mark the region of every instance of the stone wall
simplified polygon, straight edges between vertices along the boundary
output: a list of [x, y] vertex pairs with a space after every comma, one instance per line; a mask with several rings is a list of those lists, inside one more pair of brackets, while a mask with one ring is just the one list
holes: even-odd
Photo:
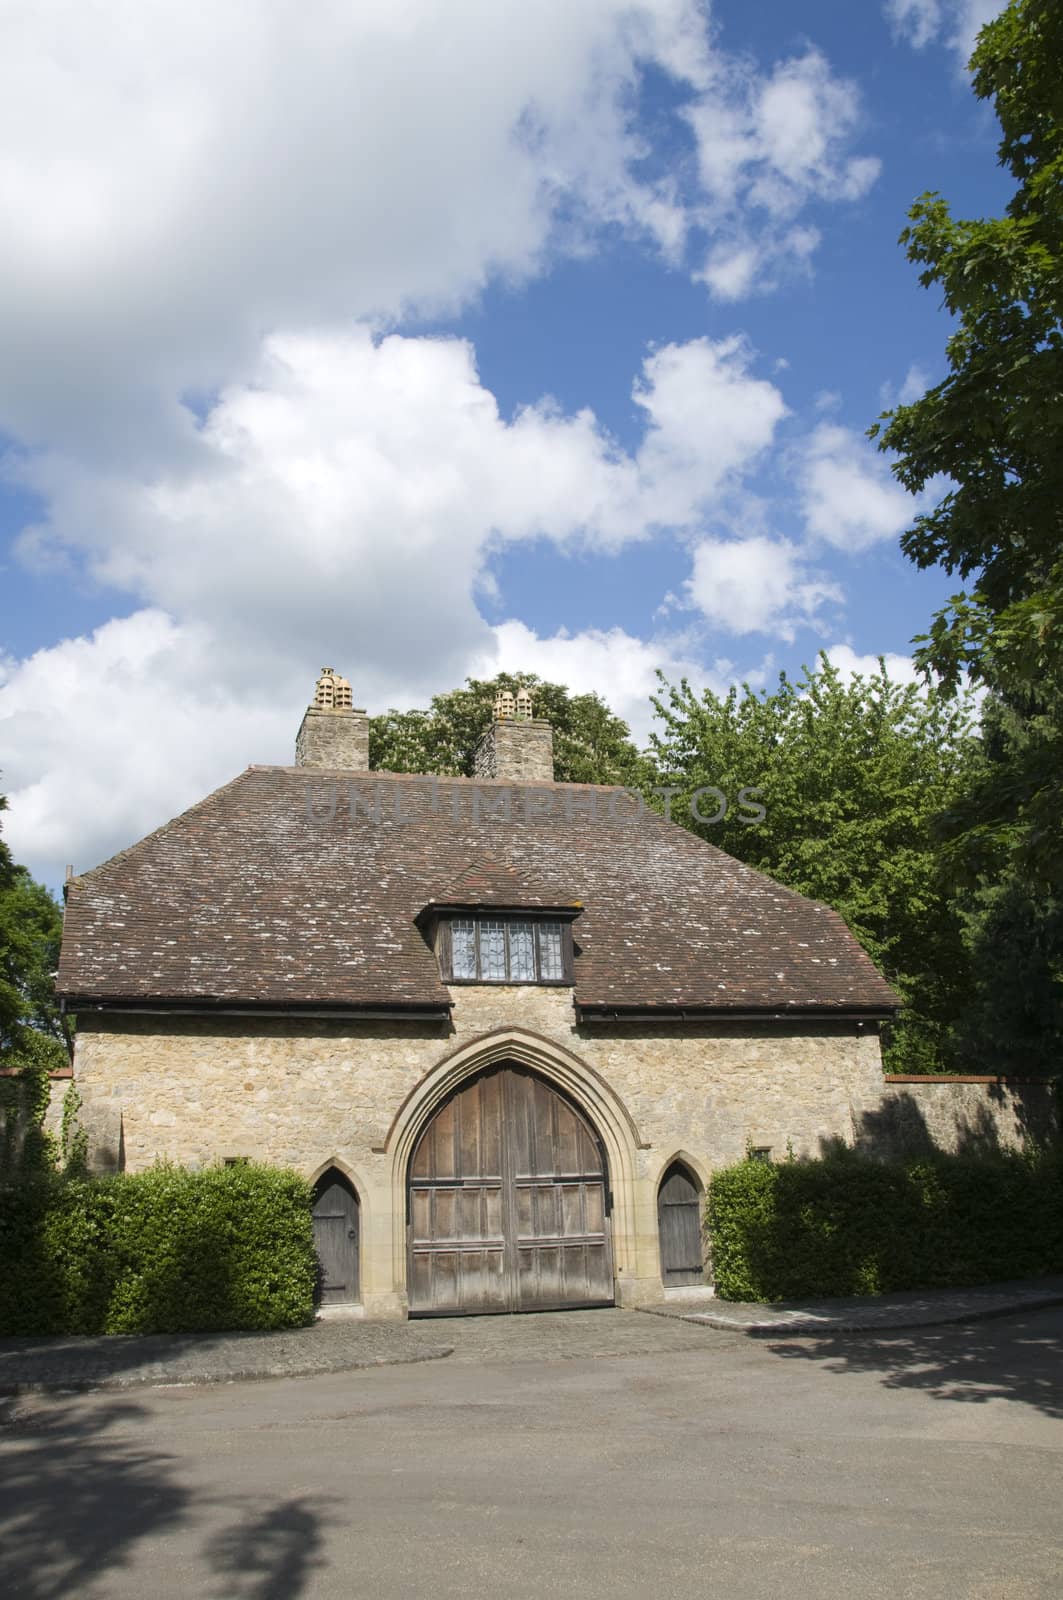
[[369, 723], [366, 711], [357, 709], [318, 709], [310, 706], [305, 714], [297, 734], [295, 756], [297, 766], [346, 771], [369, 771]]
[[526, 720], [496, 720], [489, 725], [474, 754], [474, 777], [486, 779], [497, 779], [518, 783], [553, 782], [554, 776], [552, 726], [543, 719]]
[[890, 1160], [937, 1150], [949, 1152], [984, 1152], [1021, 1149], [1060, 1137], [1060, 1100], [1054, 1084], [1047, 1080], [978, 1076], [886, 1076], [882, 1105], [866, 1115], [858, 1132], [858, 1142], [873, 1153]]
[[779, 1028], [726, 1026], [577, 1028], [570, 989], [463, 985], [453, 991], [454, 1025], [80, 1015], [74, 1068], [93, 1161], [98, 1170], [140, 1170], [161, 1157], [193, 1167], [240, 1155], [293, 1166], [312, 1179], [333, 1162], [350, 1176], [362, 1204], [362, 1283], [367, 1315], [403, 1315], [405, 1176], [399, 1157], [404, 1108], [459, 1052], [474, 1071], [477, 1054], [509, 1029], [521, 1032], [521, 1058], [551, 1075], [553, 1059], [563, 1062], [569, 1088], [590, 1112], [595, 1103], [616, 1112], [610, 1147], [616, 1205], [613, 1244], [619, 1298], [630, 1305], [661, 1296], [655, 1222], [657, 1184], [673, 1156], [682, 1152], [703, 1183], [713, 1169], [739, 1159], [749, 1144], [816, 1155], [830, 1139], [851, 1143], [882, 1095], [878, 1036], [853, 1024]]

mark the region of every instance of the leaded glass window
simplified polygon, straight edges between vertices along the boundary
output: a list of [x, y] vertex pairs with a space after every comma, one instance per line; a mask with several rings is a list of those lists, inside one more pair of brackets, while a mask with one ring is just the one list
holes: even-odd
[[532, 923], [521, 923], [513, 922], [507, 926], [510, 982], [536, 982], [534, 929]]
[[451, 981], [524, 984], [573, 982], [570, 971], [571, 939], [562, 923], [545, 919], [523, 919], [510, 915], [454, 917], [445, 924], [440, 948], [444, 974]]
[[476, 944], [476, 923], [470, 919], [453, 921], [450, 925], [451, 942], [452, 973], [455, 978], [474, 979], [478, 976], [478, 968]]
[[484, 920], [479, 923], [479, 946], [480, 962], [479, 975], [482, 981], [504, 982], [507, 976], [506, 957], [505, 924], [500, 921], [490, 921]]
[[554, 923], [542, 923], [539, 928], [539, 954], [540, 976], [543, 981], [560, 981], [564, 975], [564, 964], [561, 925]]

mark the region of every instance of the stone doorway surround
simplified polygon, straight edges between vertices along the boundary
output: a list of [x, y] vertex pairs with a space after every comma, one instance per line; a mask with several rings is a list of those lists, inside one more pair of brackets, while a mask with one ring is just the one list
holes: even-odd
[[655, 1177], [640, 1177], [639, 1153], [647, 1148], [627, 1108], [607, 1081], [577, 1055], [552, 1040], [524, 1029], [502, 1028], [467, 1042], [438, 1061], [408, 1094], [394, 1116], [384, 1143], [372, 1152], [379, 1160], [377, 1182], [357, 1185], [362, 1203], [362, 1300], [368, 1319], [401, 1319], [407, 1315], [407, 1183], [410, 1160], [418, 1139], [443, 1101], [463, 1083], [494, 1065], [510, 1062], [527, 1067], [568, 1096], [591, 1123], [605, 1150], [611, 1185], [612, 1251], [616, 1305], [631, 1308], [660, 1300]]

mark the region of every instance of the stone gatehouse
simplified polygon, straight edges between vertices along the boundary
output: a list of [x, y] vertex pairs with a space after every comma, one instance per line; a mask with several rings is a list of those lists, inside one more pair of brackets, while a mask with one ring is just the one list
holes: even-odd
[[651, 1301], [704, 1278], [701, 1199], [710, 1171], [754, 1148], [765, 1156], [817, 1151], [829, 1139], [852, 1143], [884, 1093], [877, 1027], [898, 1001], [835, 913], [780, 886], [652, 812], [626, 790], [554, 783], [549, 727], [524, 706], [502, 705], [480, 749], [474, 779], [434, 779], [369, 771], [367, 721], [343, 680], [326, 669], [299, 732], [295, 767], [254, 767], [139, 843], [69, 884], [59, 990], [79, 1021], [74, 1070], [95, 1165], [139, 1170], [161, 1157], [191, 1165], [250, 1158], [293, 1165], [317, 1185], [316, 1227], [325, 1301], [350, 1302], [372, 1317]]

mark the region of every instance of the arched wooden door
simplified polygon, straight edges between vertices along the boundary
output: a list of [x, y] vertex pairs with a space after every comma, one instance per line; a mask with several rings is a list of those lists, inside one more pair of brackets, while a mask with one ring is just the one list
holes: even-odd
[[701, 1223], [701, 1189], [686, 1167], [677, 1161], [664, 1174], [658, 1193], [658, 1219], [662, 1282], [666, 1286], [704, 1283], [704, 1262]]
[[318, 1258], [318, 1299], [322, 1305], [353, 1303], [359, 1301], [359, 1201], [347, 1178], [335, 1168], [330, 1168], [316, 1183], [313, 1216], [314, 1243]]
[[438, 1315], [540, 1310], [613, 1304], [614, 1294], [608, 1227], [608, 1183], [603, 1151], [590, 1125], [571, 1103], [537, 1075], [512, 1065], [493, 1069], [467, 1083], [443, 1104], [416, 1143], [409, 1170], [408, 1217], [409, 1243], [408, 1290], [410, 1315]]

